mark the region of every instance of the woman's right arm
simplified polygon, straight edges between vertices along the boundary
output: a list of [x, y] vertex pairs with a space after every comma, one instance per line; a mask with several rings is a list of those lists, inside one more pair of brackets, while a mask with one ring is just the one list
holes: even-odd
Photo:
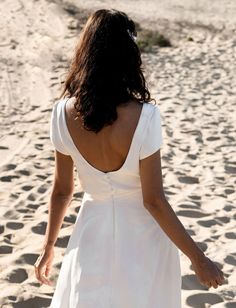
[[198, 277], [199, 281], [209, 287], [213, 286], [215, 288], [224, 282], [223, 273], [210, 259], [205, 256], [204, 252], [200, 249], [187, 232], [183, 225], [168, 202], [165, 197], [162, 178], [161, 164], [160, 149], [153, 154], [145, 158], [140, 160], [140, 175], [142, 187], [143, 201], [145, 207], [158, 223], [163, 230], [172, 241], [190, 260], [192, 262], [193, 268]]

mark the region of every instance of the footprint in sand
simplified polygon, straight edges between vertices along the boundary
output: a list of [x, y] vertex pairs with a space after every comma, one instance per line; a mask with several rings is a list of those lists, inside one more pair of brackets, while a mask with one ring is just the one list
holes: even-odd
[[204, 253], [207, 249], [208, 247], [208, 245], [204, 242], [196, 242], [196, 244], [201, 248], [199, 249], [203, 250]]
[[45, 222], [40, 222], [38, 225], [34, 226], [31, 228], [33, 232], [37, 234], [44, 235], [46, 230], [47, 223]]
[[34, 265], [39, 255], [37, 254], [29, 253], [25, 253], [27, 254], [22, 254], [19, 259], [16, 260], [16, 264], [25, 264], [25, 263], [30, 265]]
[[236, 233], [234, 232], [227, 232], [226, 234], [225, 232], [225, 237], [229, 239], [236, 239]]
[[165, 189], [165, 194], [168, 195], [175, 195], [176, 193], [175, 192], [171, 192], [171, 191]]
[[30, 218], [30, 219], [34, 217], [34, 215], [25, 215], [24, 214], [23, 219], [27, 219]]
[[70, 226], [70, 224], [66, 224], [64, 222], [61, 226], [61, 229], [66, 228]]
[[235, 190], [230, 188], [226, 188], [228, 189], [225, 189], [225, 193], [228, 195], [235, 193]]
[[28, 275], [25, 269], [21, 268], [17, 268], [19, 269], [14, 269], [13, 272], [12, 272], [7, 276], [7, 280], [11, 283], [21, 283], [27, 279], [28, 277]]
[[199, 206], [194, 203], [190, 202], [189, 202], [185, 204], [179, 204], [178, 207], [183, 208], [191, 209], [195, 209], [198, 210], [199, 208]]
[[60, 270], [62, 263], [63, 262], [59, 262], [54, 265], [56, 269], [57, 268], [59, 270]]
[[228, 256], [224, 259], [225, 262], [231, 265], [236, 266], [236, 258], [234, 256], [230, 255]]
[[224, 182], [225, 184], [225, 177], [217, 176], [214, 178], [216, 179], [220, 182]]
[[41, 204], [36, 203], [38, 204], [29, 203], [27, 206], [28, 210], [29, 209], [37, 210], [40, 205]]
[[187, 154], [187, 158], [188, 157], [194, 160], [198, 157], [197, 156], [196, 154]]
[[219, 295], [208, 291], [207, 293], [200, 293], [191, 295], [187, 297], [186, 302], [190, 307], [192, 307], [205, 308], [207, 304], [213, 305], [218, 303], [222, 303], [223, 302], [223, 298]]
[[195, 236], [196, 234], [194, 230], [190, 229], [186, 229], [186, 230], [190, 236]]
[[34, 186], [29, 185], [25, 185], [21, 187], [22, 190], [27, 191], [31, 190], [33, 187]]
[[236, 174], [236, 167], [231, 165], [225, 165], [225, 172], [231, 174]]
[[200, 283], [197, 278], [196, 275], [188, 274], [190, 275], [186, 275], [182, 276], [182, 289], [185, 290], [208, 290], [208, 288]]
[[45, 179], [49, 177], [47, 176], [46, 176], [39, 174], [40, 175], [36, 175], [38, 179], [39, 178], [41, 180], [45, 180]]
[[9, 233], [5, 235], [4, 236], [4, 241], [3, 239], [4, 243], [6, 243], [8, 245], [12, 245], [13, 243], [12, 242], [12, 238], [14, 238], [14, 234], [13, 233]]
[[10, 182], [14, 179], [18, 179], [19, 177], [20, 176], [12, 175], [7, 175], [9, 176], [4, 176], [0, 177], [0, 181], [5, 182]]
[[26, 170], [19, 170], [15, 172], [18, 173], [21, 175], [29, 176], [31, 173], [30, 171]]
[[77, 192], [73, 194], [73, 198], [76, 198], [81, 199], [83, 197], [84, 193], [85, 192]]
[[24, 224], [19, 222], [8, 222], [6, 225], [6, 227], [13, 230], [17, 230], [23, 228], [24, 226]]
[[15, 199], [15, 200], [19, 198], [20, 194], [21, 193], [11, 193], [10, 196], [10, 198]]
[[[54, 156], [47, 156], [49, 157], [45, 157], [45, 159], [53, 161], [55, 160]], [[43, 167], [41, 168], [39, 169], [41, 169], [45, 168]]]
[[13, 247], [6, 245], [1, 245], [0, 248], [0, 254], [8, 254], [12, 253], [13, 249]]
[[43, 184], [44, 185], [42, 185], [38, 188], [37, 192], [42, 194], [46, 192], [48, 188], [47, 187], [47, 186]]
[[178, 214], [176, 215], [181, 216], [193, 218], [200, 218], [210, 215], [199, 211], [193, 210], [179, 210], [175, 212]]
[[36, 307], [49, 307], [50, 303], [51, 303], [51, 299], [49, 298], [42, 297], [36, 296], [38, 297], [35, 297], [21, 301], [16, 303], [12, 303], [12, 307], [15, 308], [19, 308]]
[[192, 198], [190, 199], [197, 200], [201, 200], [201, 196], [193, 195], [188, 197]]
[[0, 225], [0, 233], [1, 235], [4, 231], [4, 225]]
[[70, 236], [64, 236], [59, 238], [58, 238], [55, 244], [56, 247], [65, 248], [67, 247]]
[[43, 144], [36, 144], [34, 145], [37, 150], [42, 150], [44, 146]]
[[17, 167], [16, 166], [15, 164], [8, 164], [2, 167], [2, 171], [8, 171], [13, 170]]
[[214, 240], [218, 240], [220, 236], [221, 235], [213, 235], [210, 237]]
[[14, 211], [12, 210], [7, 211], [4, 215], [3, 214], [4, 218], [8, 219], [17, 220], [19, 219], [19, 215]]
[[27, 199], [31, 201], [35, 201], [36, 199], [36, 194], [32, 193], [28, 195]]
[[218, 224], [219, 225], [220, 225], [216, 220], [212, 219], [208, 220], [198, 220], [197, 223], [202, 226], [205, 227], [209, 228], [213, 226]]
[[22, 213], [27, 213], [30, 211], [24, 208], [21, 209], [16, 209], [17, 212]]
[[230, 222], [230, 218], [225, 216], [221, 216], [223, 217], [216, 217], [216, 221], [217, 220], [223, 223], [227, 223]]
[[197, 177], [187, 176], [181, 176], [179, 177], [178, 178], [179, 182], [187, 184], [194, 184], [199, 183], [199, 179]]
[[35, 164], [34, 162], [34, 168], [38, 169], [42, 169], [45, 167], [43, 166], [42, 166], [40, 162], [36, 162]]
[[65, 216], [64, 219], [65, 222], [71, 223], [75, 223], [76, 219], [76, 215], [70, 214], [69, 216]]
[[76, 208], [74, 209], [76, 213], [78, 213], [80, 209], [80, 206], [76, 206], [78, 207], [74, 207]]
[[228, 212], [229, 211], [231, 211], [235, 209], [235, 206], [230, 205], [226, 205], [226, 207], [225, 205], [223, 209]]
[[206, 140], [209, 141], [213, 141], [220, 140], [220, 137], [214, 136], [209, 136], [211, 137], [207, 137]]

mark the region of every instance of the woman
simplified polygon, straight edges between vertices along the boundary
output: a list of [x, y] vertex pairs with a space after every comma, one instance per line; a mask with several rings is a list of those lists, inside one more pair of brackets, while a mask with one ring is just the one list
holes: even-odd
[[181, 276], [179, 254], [178, 248], [188, 257], [200, 282], [208, 287], [216, 288], [223, 283], [223, 272], [201, 250], [188, 234], [165, 198], [162, 181], [160, 148], [162, 144], [161, 119], [158, 105], [150, 103], [151, 98], [142, 72], [140, 50], [135, 42], [136, 32], [134, 23], [125, 13], [115, 10], [99, 10], [90, 16], [82, 32], [65, 84], [61, 99], [54, 104], [51, 118], [50, 137], [55, 149], [55, 178], [49, 206], [49, 217], [43, 250], [35, 265], [36, 278], [42, 283], [52, 284], [49, 277], [54, 255], [54, 247], [65, 213], [73, 194], [73, 169], [75, 163], [84, 195], [77, 219], [65, 253], [50, 308], [104, 308], [108, 307], [127, 308], [181, 308]]

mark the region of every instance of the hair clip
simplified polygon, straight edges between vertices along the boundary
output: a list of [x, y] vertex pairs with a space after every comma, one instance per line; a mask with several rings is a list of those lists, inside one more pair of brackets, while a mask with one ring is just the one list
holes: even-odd
[[135, 36], [128, 28], [127, 31], [129, 35], [132, 39], [134, 41], [136, 41], [137, 37], [138, 36]]

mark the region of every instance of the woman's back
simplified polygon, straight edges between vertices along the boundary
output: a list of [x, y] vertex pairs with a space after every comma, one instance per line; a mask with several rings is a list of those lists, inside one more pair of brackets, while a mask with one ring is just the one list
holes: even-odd
[[66, 103], [66, 123], [71, 137], [76, 147], [84, 158], [94, 167], [105, 172], [119, 170], [125, 161], [129, 151], [136, 127], [137, 127], [142, 110], [143, 105], [135, 100], [126, 103], [117, 107], [118, 118], [112, 125], [106, 126], [96, 134], [95, 132], [86, 130], [82, 126], [81, 119], [79, 116], [75, 121], [74, 119], [76, 115], [73, 103], [73, 98]]
[[[77, 123], [73, 123], [73, 102], [67, 97], [56, 102], [53, 108], [51, 120], [50, 135], [51, 140], [56, 150], [62, 154], [71, 156], [78, 170], [78, 175], [82, 190], [95, 196], [101, 195], [105, 196], [102, 192], [110, 192], [109, 186], [104, 185], [104, 179], [111, 175], [116, 181], [116, 185], [120, 184], [120, 187], [116, 187], [117, 191], [124, 192], [127, 190], [141, 188], [141, 184], [139, 176], [139, 161], [144, 158], [159, 150], [162, 143], [161, 122], [159, 106], [148, 103], [141, 104], [132, 102], [130, 106], [120, 107], [118, 119], [109, 127], [104, 127], [97, 135], [93, 132], [86, 131]], [[72, 105], [67, 105], [70, 101]], [[96, 180], [96, 185], [93, 184]]]

